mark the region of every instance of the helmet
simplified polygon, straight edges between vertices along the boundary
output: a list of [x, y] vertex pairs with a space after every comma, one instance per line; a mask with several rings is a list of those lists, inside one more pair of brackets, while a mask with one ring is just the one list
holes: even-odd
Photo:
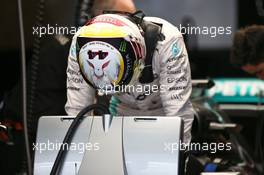
[[142, 30], [141, 27], [131, 20], [128, 16], [121, 14], [103, 14], [94, 18], [90, 21], [78, 31], [76, 43], [77, 57], [81, 73], [87, 83], [97, 89], [101, 89], [105, 90], [114, 89], [119, 86], [135, 84], [133, 83], [139, 78], [140, 74], [144, 67], [144, 60], [146, 56], [146, 48]]

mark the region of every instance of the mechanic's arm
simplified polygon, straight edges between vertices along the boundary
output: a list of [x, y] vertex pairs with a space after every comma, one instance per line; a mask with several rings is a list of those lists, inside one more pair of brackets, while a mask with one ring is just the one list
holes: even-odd
[[73, 37], [73, 38], [68, 58], [67, 77], [67, 102], [65, 106], [66, 113], [69, 115], [73, 115], [75, 116], [84, 108], [91, 104], [94, 104], [95, 96], [95, 90], [88, 85], [83, 78], [80, 72], [80, 69], [77, 61], [76, 52], [76, 37]]
[[184, 124], [184, 142], [186, 143], [190, 141], [191, 137], [191, 132], [190, 134], [193, 118], [193, 109], [189, 98], [191, 94], [192, 89], [191, 78], [191, 74], [188, 56], [184, 42], [182, 36], [176, 36], [178, 37], [173, 37], [167, 41], [161, 51], [162, 55], [162, 58], [160, 58], [160, 83], [161, 87], [160, 92], [163, 106], [166, 116], [179, 116], [183, 118]]

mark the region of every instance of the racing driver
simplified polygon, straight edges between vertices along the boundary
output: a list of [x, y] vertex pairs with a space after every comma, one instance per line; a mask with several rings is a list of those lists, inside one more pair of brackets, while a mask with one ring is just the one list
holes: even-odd
[[[176, 27], [162, 19], [154, 17], [142, 17], [142, 21], [157, 24], [161, 27], [161, 34], [164, 38], [156, 42], [152, 57], [153, 81], [146, 83], [140, 81], [143, 69], [149, 66], [145, 64], [147, 52], [145, 38], [146, 31], [127, 14], [119, 13], [109, 13], [96, 16], [84, 26], [80, 28], [73, 38], [68, 58], [67, 77], [67, 101], [65, 108], [68, 115], [76, 115], [85, 107], [95, 103], [95, 96], [96, 90], [112, 93], [109, 108], [112, 115], [133, 116], [177, 116], [182, 118], [184, 122], [184, 143], [189, 143], [191, 139], [191, 130], [194, 112], [189, 98], [192, 90], [191, 79], [191, 75], [188, 56], [182, 36]], [[148, 79], [148, 77], [143, 78]]]

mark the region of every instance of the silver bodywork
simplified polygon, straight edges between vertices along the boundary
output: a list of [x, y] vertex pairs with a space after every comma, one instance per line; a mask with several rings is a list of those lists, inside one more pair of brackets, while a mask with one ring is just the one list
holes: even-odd
[[[183, 124], [181, 118], [177, 117], [151, 117], [147, 116], [127, 117], [93, 116], [95, 117], [85, 117], [75, 134], [73, 139], [72, 144], [62, 165], [61, 174], [66, 175], [85, 175], [89, 174], [94, 175], [154, 175], [174, 175], [179, 174], [180, 153], [179, 149], [170, 149], [172, 145], [180, 144], [180, 140], [182, 136]], [[40, 144], [46, 143], [46, 149], [48, 143], [61, 143], [72, 121], [73, 117], [67, 116], [46, 116], [40, 117], [36, 143], [39, 147], [35, 151], [34, 175], [44, 175], [49, 174], [59, 149], [52, 149], [40, 150]], [[84, 151], [79, 145], [88, 144]]]

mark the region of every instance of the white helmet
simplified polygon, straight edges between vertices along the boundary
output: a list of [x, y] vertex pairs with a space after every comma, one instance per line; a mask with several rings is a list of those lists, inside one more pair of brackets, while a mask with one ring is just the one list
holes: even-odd
[[82, 74], [87, 83], [98, 89], [113, 89], [114, 87], [133, 84], [139, 77], [144, 67], [144, 60], [146, 56], [146, 48], [142, 30], [141, 27], [131, 20], [128, 16], [121, 14], [104, 14], [95, 17], [78, 31], [76, 44], [78, 61], [80, 68]]

